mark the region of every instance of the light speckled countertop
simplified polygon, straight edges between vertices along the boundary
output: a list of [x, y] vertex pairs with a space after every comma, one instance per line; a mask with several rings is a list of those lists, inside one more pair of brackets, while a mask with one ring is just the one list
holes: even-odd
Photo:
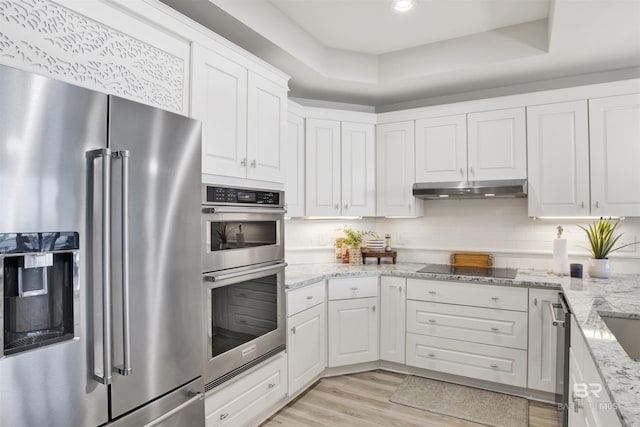
[[425, 264], [404, 263], [394, 264], [369, 264], [356, 266], [334, 263], [289, 265], [286, 270], [285, 279], [287, 290], [297, 289], [324, 279], [339, 277], [390, 275], [415, 278], [460, 281], [471, 283], [529, 287], [562, 289], [575, 316], [592, 355], [608, 389], [613, 402], [617, 404], [619, 413], [624, 425], [631, 427], [640, 427], [640, 362], [633, 361], [626, 353], [601, 319], [600, 313], [616, 317], [640, 319], [640, 275], [616, 275], [608, 280], [586, 278], [582, 279], [574, 279], [567, 277], [559, 277], [546, 272], [530, 270], [519, 270], [515, 279], [498, 279], [450, 275], [416, 273]]

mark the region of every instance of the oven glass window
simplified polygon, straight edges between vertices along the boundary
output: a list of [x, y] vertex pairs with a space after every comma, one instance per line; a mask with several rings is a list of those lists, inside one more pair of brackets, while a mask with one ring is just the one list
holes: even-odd
[[211, 347], [210, 352], [213, 357], [244, 344], [277, 328], [277, 296], [278, 278], [277, 273], [256, 279], [245, 281], [211, 290], [211, 331]]
[[271, 221], [256, 221], [234, 222], [227, 221], [215, 222], [210, 222], [210, 246], [209, 251], [213, 252], [216, 251], [272, 245], [277, 245], [277, 221], [273, 220]]

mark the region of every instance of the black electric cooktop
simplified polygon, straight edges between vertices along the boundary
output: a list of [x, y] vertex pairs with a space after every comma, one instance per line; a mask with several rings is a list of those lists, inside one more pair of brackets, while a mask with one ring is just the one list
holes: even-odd
[[416, 272], [421, 273], [425, 273], [440, 274], [470, 276], [481, 277], [500, 278], [512, 279], [516, 278], [517, 270], [513, 268], [492, 268], [460, 267], [455, 267], [445, 264], [427, 264], [426, 266]]

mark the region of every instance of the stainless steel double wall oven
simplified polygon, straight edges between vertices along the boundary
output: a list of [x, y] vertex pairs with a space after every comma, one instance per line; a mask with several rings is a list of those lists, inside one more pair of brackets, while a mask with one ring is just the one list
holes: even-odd
[[205, 375], [206, 390], [210, 389], [285, 348], [284, 277], [284, 192], [202, 185], [202, 250], [205, 347]]

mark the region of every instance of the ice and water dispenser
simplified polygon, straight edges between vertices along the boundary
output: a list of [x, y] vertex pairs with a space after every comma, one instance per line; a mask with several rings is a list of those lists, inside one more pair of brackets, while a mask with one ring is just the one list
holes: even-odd
[[73, 232], [55, 232], [53, 233], [16, 233], [0, 234], [0, 292], [2, 292], [2, 305], [0, 309], [0, 320], [3, 324], [3, 332], [0, 345], [0, 355], [9, 356], [20, 352], [74, 338], [77, 320], [79, 296], [78, 286], [79, 244], [78, 234]]

